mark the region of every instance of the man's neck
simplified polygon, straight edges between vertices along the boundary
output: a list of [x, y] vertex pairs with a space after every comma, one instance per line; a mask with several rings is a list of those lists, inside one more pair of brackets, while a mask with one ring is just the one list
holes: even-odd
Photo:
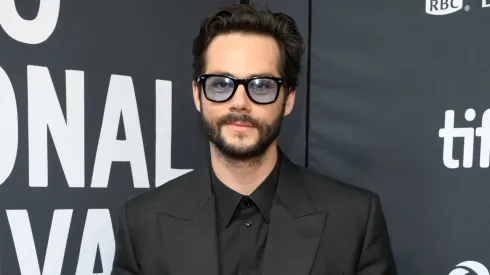
[[278, 150], [276, 144], [272, 144], [262, 157], [246, 161], [239, 161], [231, 160], [225, 157], [211, 144], [210, 149], [211, 164], [214, 172], [218, 179], [233, 190], [243, 195], [250, 195], [267, 177], [271, 172], [276, 164], [278, 157]]

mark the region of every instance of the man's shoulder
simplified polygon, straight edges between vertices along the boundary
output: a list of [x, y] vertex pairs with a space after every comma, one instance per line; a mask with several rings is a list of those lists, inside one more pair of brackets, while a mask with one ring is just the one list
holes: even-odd
[[186, 192], [192, 192], [192, 188], [191, 184], [197, 180], [197, 176], [202, 170], [202, 168], [198, 169], [195, 169], [187, 173], [166, 182], [159, 186], [139, 193], [131, 196], [126, 199], [126, 207], [134, 209], [143, 209], [148, 210], [161, 208], [163, 204], [168, 204], [175, 200], [177, 200], [184, 196]]
[[[294, 165], [296, 166], [307, 191], [316, 206], [331, 209], [348, 207], [350, 209], [364, 209], [372, 203], [373, 199], [377, 199], [377, 194], [369, 190], [342, 181], [305, 167]], [[198, 168], [171, 180], [157, 187], [137, 194], [129, 197], [126, 201], [127, 208], [137, 212], [145, 210], [162, 209], [167, 205], [171, 205], [196, 192], [200, 183], [201, 185], [203, 168]]]
[[378, 198], [378, 195], [372, 191], [340, 180], [310, 169], [304, 167], [298, 166], [299, 173], [300, 173], [308, 193], [316, 205], [321, 208], [333, 209], [346, 207], [353, 210], [360, 210], [370, 206], [373, 201]]

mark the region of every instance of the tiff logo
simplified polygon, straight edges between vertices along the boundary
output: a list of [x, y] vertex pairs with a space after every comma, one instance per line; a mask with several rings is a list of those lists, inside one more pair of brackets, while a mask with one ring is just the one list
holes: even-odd
[[[490, 161], [490, 108], [482, 114], [482, 125], [476, 129], [472, 127], [466, 127], [454, 128], [454, 117], [455, 115], [453, 110], [447, 110], [445, 113], [445, 123], [444, 128], [439, 129], [439, 137], [443, 138], [444, 143], [443, 148], [443, 160], [444, 164], [447, 168], [454, 169], [459, 168], [460, 164], [459, 160], [453, 158], [454, 144], [454, 138], [463, 138], [464, 145], [463, 148], [463, 168], [470, 168], [473, 166], [474, 144], [475, 136], [480, 138], [481, 143], [480, 156], [480, 168], [488, 168]], [[470, 122], [474, 120], [476, 116], [476, 113], [474, 109], [468, 109], [465, 113], [465, 117], [466, 121]]]
[[[451, 14], [460, 10], [463, 8], [463, 0], [426, 0], [426, 13], [432, 15], [446, 15]], [[490, 0], [481, 0], [481, 4], [482, 8], [490, 7]], [[465, 5], [465, 11], [470, 11], [470, 5]]]

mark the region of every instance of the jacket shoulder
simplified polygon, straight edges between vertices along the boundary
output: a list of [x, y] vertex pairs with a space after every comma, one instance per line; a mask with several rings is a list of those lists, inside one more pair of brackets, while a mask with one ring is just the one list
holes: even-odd
[[373, 201], [374, 200], [378, 199], [378, 195], [373, 191], [346, 183], [310, 169], [298, 166], [298, 168], [306, 188], [315, 205], [320, 208], [324, 208], [332, 210], [339, 209], [347, 209], [364, 212], [370, 208]]
[[202, 169], [195, 169], [189, 172], [171, 180], [155, 188], [147, 190], [131, 196], [126, 199], [125, 203], [128, 210], [137, 211], [143, 211], [147, 212], [152, 210], [156, 210], [161, 207], [162, 203], [166, 204], [166, 202], [172, 201], [179, 197], [191, 188], [190, 185], [195, 182], [197, 176]]

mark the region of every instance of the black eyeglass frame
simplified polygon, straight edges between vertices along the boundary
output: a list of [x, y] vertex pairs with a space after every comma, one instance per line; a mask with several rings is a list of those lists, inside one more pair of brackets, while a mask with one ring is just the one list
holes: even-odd
[[[274, 103], [277, 99], [279, 95], [281, 88], [285, 82], [283, 78], [274, 77], [266, 76], [257, 76], [249, 78], [243, 79], [236, 78], [231, 76], [218, 74], [203, 74], [196, 77], [196, 83], [202, 87], [205, 97], [210, 101], [220, 103], [225, 102], [229, 100], [233, 97], [236, 92], [239, 85], [242, 84], [244, 87], [247, 95], [250, 100], [257, 104], [265, 105]], [[275, 81], [277, 84], [277, 90], [275, 96], [273, 100], [269, 102], [259, 102], [253, 99], [249, 91], [248, 86], [250, 82], [257, 79], [269, 79]], [[226, 99], [222, 100], [214, 100], [208, 97], [205, 86], [205, 81], [210, 77], [220, 77], [227, 78], [233, 81], [234, 85], [234, 89]]]

